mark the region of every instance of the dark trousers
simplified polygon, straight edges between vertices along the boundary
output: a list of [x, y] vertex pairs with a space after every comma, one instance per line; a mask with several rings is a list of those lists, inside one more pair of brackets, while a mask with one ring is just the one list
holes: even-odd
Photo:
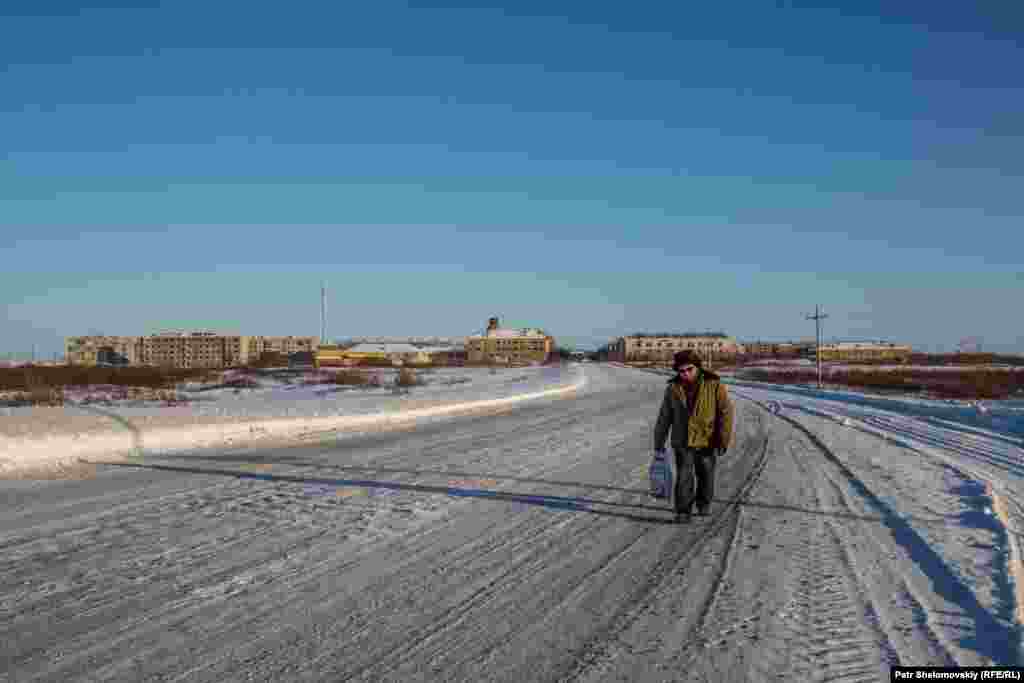
[[677, 477], [675, 496], [675, 512], [690, 512], [694, 504], [700, 509], [710, 506], [714, 493], [716, 457], [713, 449], [676, 448], [675, 453], [675, 461]]

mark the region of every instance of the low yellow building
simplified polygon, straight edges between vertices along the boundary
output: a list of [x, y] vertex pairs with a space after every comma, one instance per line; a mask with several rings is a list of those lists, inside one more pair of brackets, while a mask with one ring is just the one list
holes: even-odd
[[356, 365], [362, 362], [390, 362], [397, 365], [403, 363], [428, 363], [431, 359], [429, 352], [412, 345], [399, 343], [391, 344], [364, 343], [348, 348], [335, 345], [322, 346], [318, 347], [314, 356], [314, 367], [339, 366], [347, 366]]
[[326, 367], [340, 367], [354, 364], [346, 356], [346, 348], [336, 345], [320, 345], [315, 350], [313, 356], [313, 363], [315, 368]]

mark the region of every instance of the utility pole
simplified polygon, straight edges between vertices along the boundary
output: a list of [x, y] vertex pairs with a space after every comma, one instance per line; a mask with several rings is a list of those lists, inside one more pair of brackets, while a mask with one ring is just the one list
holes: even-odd
[[817, 383], [819, 391], [822, 387], [822, 374], [820, 349], [821, 341], [821, 320], [829, 316], [819, 311], [820, 306], [816, 305], [814, 316], [805, 316], [809, 320], [815, 320], [816, 324], [816, 339], [815, 354], [817, 365]]

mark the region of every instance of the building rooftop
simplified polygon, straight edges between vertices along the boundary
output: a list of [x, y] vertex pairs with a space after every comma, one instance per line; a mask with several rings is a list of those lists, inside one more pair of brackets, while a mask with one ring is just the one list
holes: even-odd
[[208, 337], [234, 337], [243, 336], [236, 333], [221, 333], [209, 331], [175, 331], [164, 331], [148, 335], [151, 338], [164, 338], [168, 337], [181, 338]]
[[358, 353], [382, 353], [386, 354], [401, 353], [420, 353], [421, 349], [410, 344], [402, 343], [387, 343], [383, 344], [371, 343], [362, 343], [348, 349], [348, 351]]
[[726, 333], [719, 331], [715, 332], [710, 331], [706, 332], [662, 332], [656, 333], [636, 332], [631, 334], [623, 335], [623, 337], [630, 338], [721, 338], [725, 339], [729, 338]]
[[420, 351], [427, 353], [449, 352], [458, 351], [464, 351], [465, 347], [464, 343], [454, 343], [456, 344], [433, 346], [424, 346], [419, 348]]
[[460, 337], [436, 336], [356, 336], [338, 340], [341, 343], [355, 344], [360, 343], [375, 343], [379, 344], [398, 343], [404, 343], [416, 345], [446, 345], [458, 341]]
[[822, 340], [822, 346], [872, 346], [895, 347], [905, 347], [909, 344], [880, 340]]
[[489, 330], [482, 334], [470, 335], [466, 338], [472, 339], [495, 338], [542, 338], [548, 335], [543, 330], [536, 328], [499, 328]]

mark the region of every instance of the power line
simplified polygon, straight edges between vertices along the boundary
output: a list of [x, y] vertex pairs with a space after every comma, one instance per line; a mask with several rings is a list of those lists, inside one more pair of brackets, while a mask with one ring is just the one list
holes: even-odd
[[819, 391], [822, 387], [822, 379], [821, 356], [820, 348], [821, 342], [821, 321], [829, 316], [820, 311], [820, 306], [816, 304], [815, 311], [815, 315], [811, 316], [807, 314], [806, 319], [816, 321], [816, 338], [815, 353], [817, 365], [817, 384]]

